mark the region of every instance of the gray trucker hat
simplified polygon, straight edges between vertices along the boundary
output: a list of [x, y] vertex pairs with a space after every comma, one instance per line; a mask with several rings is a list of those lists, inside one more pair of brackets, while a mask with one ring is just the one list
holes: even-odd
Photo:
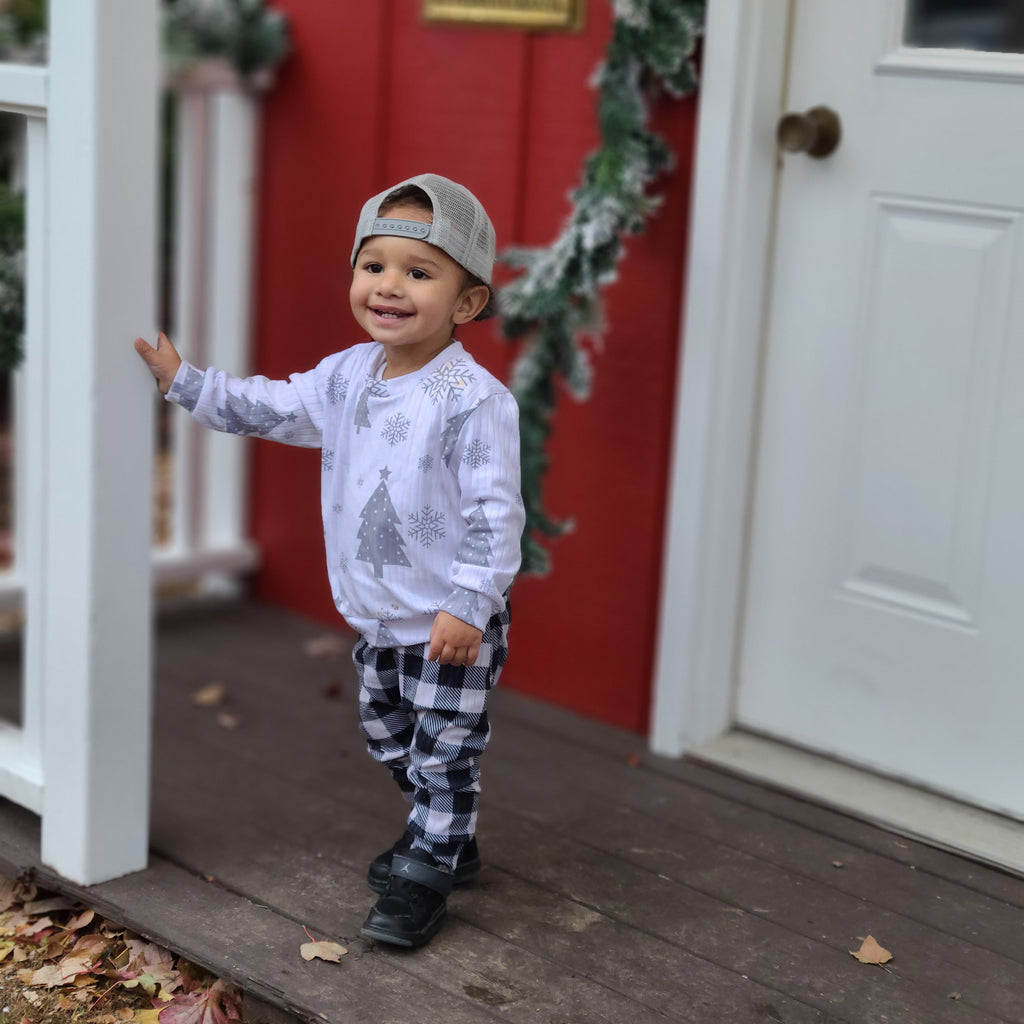
[[[364, 204], [359, 218], [351, 259], [353, 267], [364, 239], [374, 235], [389, 235], [421, 239], [441, 249], [465, 269], [490, 287], [495, 256], [495, 232], [492, 224], [480, 201], [465, 187], [443, 176], [427, 173], [405, 180], [376, 195]], [[400, 188], [409, 185], [416, 186], [426, 194], [433, 208], [433, 222], [429, 224], [387, 217], [379, 218], [379, 210], [389, 196]]]

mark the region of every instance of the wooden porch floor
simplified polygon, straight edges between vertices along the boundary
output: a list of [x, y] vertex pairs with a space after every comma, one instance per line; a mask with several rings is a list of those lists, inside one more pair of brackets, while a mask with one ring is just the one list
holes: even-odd
[[[364, 942], [358, 931], [373, 898], [364, 881], [366, 862], [401, 831], [405, 810], [385, 772], [367, 758], [356, 728], [353, 675], [347, 659], [313, 660], [303, 646], [323, 628], [266, 606], [240, 605], [175, 616], [159, 632], [151, 867], [147, 870], [82, 892], [39, 868], [37, 818], [0, 800], [0, 870], [36, 869], [42, 885], [80, 894], [100, 911], [241, 985], [257, 1001], [250, 1021], [283, 1019], [278, 1008], [307, 1021], [427, 1024], [508, 1021], [524, 1024], [691, 1022], [695, 1024], [869, 1024], [983, 1024], [1024, 1021], [1024, 881], [710, 769], [647, 756], [641, 739], [500, 690], [496, 695], [479, 833], [484, 869], [478, 886], [452, 895], [448, 925], [426, 949], [409, 953]], [[300, 960], [304, 928], [349, 947], [339, 965]], [[850, 954], [869, 933], [894, 954], [886, 968], [859, 964]], [[219, 711], [194, 707], [190, 694], [215, 679], [225, 683], [229, 699]], [[238, 717], [235, 729], [217, 723], [220, 711]]]

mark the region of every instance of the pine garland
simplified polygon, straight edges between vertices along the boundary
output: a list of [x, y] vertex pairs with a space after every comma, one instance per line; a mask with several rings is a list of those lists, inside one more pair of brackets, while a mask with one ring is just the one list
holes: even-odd
[[220, 57], [230, 61], [242, 81], [254, 87], [260, 87], [267, 76], [289, 52], [290, 44], [287, 22], [283, 13], [268, 7], [265, 0], [220, 0], [212, 5], [198, 0], [165, 0], [164, 27], [164, 48], [172, 66], [185, 67], [203, 58]]
[[503, 334], [510, 340], [524, 339], [526, 343], [513, 368], [511, 387], [520, 407], [523, 490], [527, 519], [523, 540], [523, 572], [544, 574], [550, 570], [550, 559], [540, 537], [556, 537], [571, 527], [571, 522], [554, 520], [543, 508], [542, 485], [549, 462], [546, 447], [561, 380], [573, 398], [583, 400], [589, 396], [593, 370], [584, 339], [599, 342], [604, 330], [601, 289], [616, 279], [624, 236], [639, 233], [661, 200], [646, 193], [649, 183], [673, 165], [672, 155], [664, 140], [647, 129], [650, 96], [660, 91], [678, 99], [693, 92], [697, 83], [693, 57], [702, 28], [705, 0], [614, 0], [614, 28], [604, 59], [594, 74], [601, 145], [585, 161], [581, 184], [572, 192], [573, 210], [560, 236], [546, 249], [514, 249], [503, 254], [503, 261], [524, 272], [499, 293]]

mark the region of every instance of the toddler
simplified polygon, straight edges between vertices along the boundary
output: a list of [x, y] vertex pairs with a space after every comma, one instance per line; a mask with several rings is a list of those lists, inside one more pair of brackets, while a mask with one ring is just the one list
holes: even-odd
[[238, 379], [213, 368], [201, 371], [181, 359], [162, 333], [155, 348], [140, 338], [134, 344], [168, 400], [184, 407], [198, 423], [213, 429], [321, 449], [321, 499], [328, 572], [336, 608], [360, 635], [353, 654], [359, 677], [359, 722], [372, 757], [385, 764], [411, 806], [404, 835], [369, 864], [368, 885], [380, 895], [361, 929], [363, 936], [402, 946], [421, 946], [441, 928], [451, 887], [472, 882], [481, 868], [475, 833], [481, 757], [489, 736], [487, 697], [506, 659], [510, 613], [508, 592], [519, 565], [524, 513], [520, 491], [518, 411], [510, 391], [479, 365], [452, 335], [456, 326], [491, 315], [495, 231], [480, 202], [463, 186], [435, 174], [423, 174], [367, 200], [360, 215], [352, 251], [351, 309], [370, 340], [326, 357], [313, 369], [276, 382], [261, 376]]

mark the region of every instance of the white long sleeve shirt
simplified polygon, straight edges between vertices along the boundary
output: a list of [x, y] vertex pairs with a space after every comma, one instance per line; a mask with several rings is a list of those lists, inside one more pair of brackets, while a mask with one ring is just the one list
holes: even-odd
[[238, 379], [212, 368], [202, 372], [184, 361], [166, 398], [187, 409], [199, 424], [230, 433], [254, 435], [297, 446], [322, 448], [321, 497], [328, 572], [335, 604], [346, 620], [374, 646], [391, 647], [427, 642], [435, 614], [441, 609], [481, 629], [498, 610], [520, 564], [520, 541], [525, 518], [520, 491], [518, 408], [510, 392], [455, 341], [417, 372], [384, 381], [385, 352], [378, 343], [368, 342], [329, 356], [311, 370], [276, 382], [261, 376]]

